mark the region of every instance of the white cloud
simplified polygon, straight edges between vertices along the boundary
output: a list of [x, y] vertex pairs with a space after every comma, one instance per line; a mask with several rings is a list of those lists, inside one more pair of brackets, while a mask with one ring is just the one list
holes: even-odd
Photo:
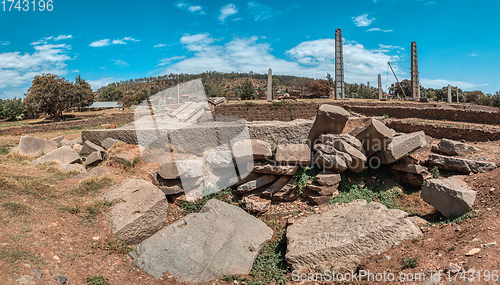
[[392, 29], [386, 30], [385, 30], [378, 28], [372, 28], [367, 30], [368, 32], [375, 31], [379, 31], [384, 32], [386, 33], [394, 31]]
[[420, 78], [420, 84], [425, 87], [430, 88], [434, 88], [436, 89], [441, 88], [448, 85], [449, 84], [452, 86], [457, 86], [463, 90], [468, 89], [472, 89], [476, 87], [478, 87], [478, 85], [472, 83], [460, 81], [447, 80], [443, 79], [432, 79]]
[[160, 60], [159, 64], [156, 66], [162, 66], [171, 64], [173, 62], [181, 60], [185, 58], [185, 56], [175, 56], [173, 57], [165, 58]]
[[475, 53], [471, 53], [471, 54], [468, 55], [472, 57], [476, 57], [479, 55]]
[[121, 39], [116, 39], [112, 40], [108, 39], [100, 39], [102, 40], [92, 42], [89, 46], [94, 47], [102, 47], [111, 45], [115, 45], [119, 44], [121, 45], [125, 45], [129, 42], [138, 42], [140, 41], [136, 39], [131, 37], [125, 37]]
[[2, 46], [6, 46], [10, 45], [10, 42], [8, 41], [0, 41], [0, 45]]
[[[18, 51], [12, 52], [0, 53], [0, 89], [8, 88], [11, 90], [14, 88], [27, 85], [31, 82], [34, 76], [44, 73], [52, 73], [61, 76], [67, 73], [66, 64], [71, 58], [68, 54], [71, 49], [71, 46], [66, 44], [40, 44], [33, 47], [35, 51], [32, 53], [22, 53]], [[4, 96], [7, 93], [3, 92]]]
[[94, 47], [102, 47], [110, 45], [110, 40], [108, 39], [103, 39], [101, 40], [92, 42], [89, 46]]
[[[335, 53], [334, 48], [334, 39], [323, 39], [303, 42], [285, 53], [291, 58], [287, 60], [279, 58], [271, 54], [271, 45], [259, 42], [260, 38], [256, 36], [244, 39], [236, 38], [225, 44], [215, 44], [215, 40], [208, 34], [191, 35], [182, 37], [181, 42], [189, 51], [193, 52], [193, 56], [185, 58], [175, 58], [175, 62], [170, 58], [161, 62], [159, 66], [167, 66], [161, 74], [176, 73], [195, 73], [213, 70], [224, 72], [247, 72], [252, 71], [260, 73], [266, 73], [268, 68], [272, 68], [275, 74], [287, 74], [319, 78], [324, 78], [327, 72], [333, 74], [335, 69], [334, 64]], [[359, 43], [346, 41], [344, 48], [344, 55], [345, 77], [346, 82], [360, 82], [375, 81], [379, 73], [384, 74], [387, 68], [387, 61], [398, 61], [399, 57], [380, 50], [369, 50]], [[395, 67], [397, 73], [402, 74], [401, 70]]]
[[105, 77], [107, 78], [103, 78], [95, 80], [90, 80], [89, 83], [94, 91], [100, 88], [101, 87], [109, 85], [109, 84], [117, 81], [115, 78], [111, 77]]
[[259, 3], [255, 1], [251, 1], [247, 3], [247, 5], [250, 12], [250, 13], [255, 21], [259, 21], [268, 19], [276, 15], [282, 13], [279, 11], [277, 11], [270, 6], [268, 5]]
[[236, 5], [232, 4], [227, 4], [220, 9], [220, 13], [219, 20], [222, 22], [224, 22], [226, 18], [237, 13], [238, 13], [238, 11]]
[[167, 45], [165, 44], [158, 44], [153, 47], [155, 48], [159, 48], [164, 47]]
[[192, 5], [186, 2], [181, 2], [183, 1], [179, 2], [175, 5], [178, 8], [186, 10], [190, 12], [190, 13], [203, 15], [206, 14], [203, 7], [198, 5]]
[[72, 35], [60, 35], [56, 37], [55, 36], [54, 41], [64, 40], [67, 39], [72, 39]]
[[370, 25], [375, 19], [376, 18], [368, 18], [368, 14], [363, 14], [356, 17], [352, 17], [353, 21], [354, 22], [356, 26], [361, 27], [366, 27]]
[[116, 65], [120, 66], [125, 67], [129, 65], [128, 63], [122, 60], [113, 60], [114, 64], [115, 65]]

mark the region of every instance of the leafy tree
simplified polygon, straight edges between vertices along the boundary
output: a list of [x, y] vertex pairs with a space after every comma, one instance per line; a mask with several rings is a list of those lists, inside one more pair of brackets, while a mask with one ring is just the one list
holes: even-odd
[[11, 120], [14, 120], [24, 112], [24, 104], [21, 98], [17, 99], [16, 98], [12, 99], [0, 100], [0, 117], [3, 118], [7, 118]]
[[491, 102], [491, 106], [496, 107], [500, 107], [500, 91], [496, 91], [495, 95], [492, 96]]
[[330, 73], [327, 73], [326, 78], [327, 82], [328, 81], [330, 85], [330, 87], [334, 88], [334, 82], [333, 78], [332, 78]]
[[149, 95], [146, 90], [143, 90], [135, 94], [136, 102], [136, 104], [139, 104], [144, 101], [148, 99], [149, 97]]
[[118, 101], [124, 96], [123, 91], [117, 88], [113, 85], [111, 84], [104, 88], [101, 93], [99, 97], [99, 101], [104, 102], [114, 102]]
[[254, 99], [255, 95], [255, 92], [253, 84], [249, 79], [246, 79], [239, 88], [239, 94], [241, 98], [241, 99], [246, 100]]
[[[407, 98], [411, 97], [412, 96], [411, 89], [411, 81], [407, 79], [405, 79], [400, 82], [400, 85], [396, 83], [390, 85], [392, 86], [389, 89], [389, 94], [402, 98], [404, 98], [404, 95], [405, 94]], [[401, 88], [405, 91], [403, 95], [403, 90], [402, 92]]]
[[136, 102], [138, 101], [136, 95], [130, 94], [126, 94], [117, 102], [119, 102], [123, 104], [124, 108], [128, 108], [133, 105], [138, 103]]
[[332, 88], [327, 80], [319, 79], [312, 83], [311, 88], [314, 95], [318, 97], [325, 96], [329, 96], [329, 95], [332, 90]]
[[96, 95], [92, 92], [90, 84], [83, 79], [79, 74], [75, 79], [75, 84], [74, 97], [73, 99], [76, 105], [75, 107], [77, 107], [80, 111], [84, 108], [89, 106], [93, 104], [95, 96]]
[[79, 102], [75, 101], [77, 89], [73, 83], [68, 81], [53, 74], [44, 74], [35, 76], [32, 82], [32, 86], [30, 87], [25, 95], [25, 106], [28, 111], [35, 113], [45, 113], [51, 116], [55, 121], [59, 121], [62, 116], [62, 112], [72, 107], [76, 107]]

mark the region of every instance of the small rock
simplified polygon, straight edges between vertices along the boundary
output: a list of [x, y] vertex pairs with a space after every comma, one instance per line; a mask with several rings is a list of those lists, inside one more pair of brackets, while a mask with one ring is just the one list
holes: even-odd
[[446, 272], [450, 272], [455, 274], [456, 273], [461, 271], [463, 269], [460, 266], [454, 263], [450, 263], [446, 268]]
[[33, 272], [35, 279], [40, 280], [43, 274], [43, 271], [39, 269], [34, 270]]
[[95, 241], [101, 240], [100, 239], [100, 237], [96, 236], [95, 235], [92, 239]]
[[385, 256], [386, 261], [387, 260], [390, 260], [392, 258], [389, 256]]
[[457, 232], [461, 230], [460, 226], [458, 226], [455, 228], [455, 232], [456, 230]]
[[66, 277], [59, 275], [58, 275], [56, 279], [56, 281], [57, 281], [61, 284], [65, 284], [67, 280]]
[[474, 248], [472, 249], [465, 254], [465, 256], [473, 256], [480, 252], [482, 250], [478, 248]]
[[251, 197], [244, 197], [241, 202], [245, 209], [246, 209], [250, 212], [262, 213], [266, 212], [269, 208], [271, 204], [270, 200], [259, 199], [258, 197], [253, 196]]
[[58, 261], [61, 259], [56, 255], [54, 255], [53, 258], [54, 260]]
[[482, 245], [485, 247], [495, 247], [496, 245], [496, 241], [492, 242]]
[[27, 275], [24, 275], [15, 281], [18, 283], [21, 284], [36, 284], [36, 280], [31, 276]]

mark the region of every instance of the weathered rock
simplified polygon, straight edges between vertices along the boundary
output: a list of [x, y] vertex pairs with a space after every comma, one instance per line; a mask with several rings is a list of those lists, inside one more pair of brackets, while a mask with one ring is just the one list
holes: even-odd
[[287, 202], [291, 202], [294, 201], [299, 198], [302, 194], [297, 191], [298, 186], [294, 188], [292, 188], [294, 189], [287, 194], [283, 199], [283, 201]]
[[109, 172], [109, 168], [105, 166], [98, 166], [85, 173], [80, 174], [74, 177], [77, 179], [81, 180], [86, 179], [90, 177], [99, 177], [103, 176], [107, 173]]
[[476, 152], [479, 150], [476, 147], [460, 142], [448, 139], [442, 139], [439, 143], [438, 145], [433, 145], [432, 147], [432, 151], [448, 155], [453, 155], [464, 154]]
[[360, 140], [359, 140], [355, 137], [349, 134], [324, 134], [320, 136], [318, 140], [322, 143], [326, 145], [334, 145], [334, 141], [342, 140], [346, 142], [360, 151], [361, 151], [364, 155], [365, 151], [362, 144]]
[[405, 173], [401, 178], [401, 183], [404, 184], [409, 184], [409, 185], [417, 187], [421, 187], [423, 183], [424, 180], [422, 176], [417, 174], [409, 173]]
[[275, 180], [275, 176], [271, 175], [265, 175], [253, 180], [252, 180], [241, 185], [237, 187], [235, 191], [236, 193], [241, 194], [246, 193], [271, 183]]
[[209, 281], [224, 275], [249, 274], [255, 259], [264, 245], [273, 236], [273, 231], [258, 219], [250, 215], [240, 208], [217, 200], [209, 200], [199, 213], [189, 215], [166, 227], [138, 245], [130, 255], [133, 259], [133, 264], [155, 278], [162, 278], [165, 272], [169, 272], [172, 276], [177, 277], [180, 282], [191, 282], [196, 283]]
[[[314, 146], [314, 151], [323, 153], [329, 155], [337, 156], [338, 157], [344, 161], [346, 165], [352, 163], [352, 157], [346, 153], [342, 151], [340, 151], [333, 146], [333, 143], [323, 144], [319, 143]], [[315, 155], [316, 156], [317, 152]], [[313, 161], [314, 163], [314, 158]]]
[[79, 164], [59, 164], [55, 166], [55, 167], [59, 169], [64, 173], [72, 171], [80, 173], [86, 173], [87, 171], [85, 167], [83, 165]]
[[80, 154], [85, 155], [91, 154], [92, 152], [97, 151], [105, 152], [105, 149], [89, 141], [85, 141], [82, 148], [80, 152]]
[[72, 146], [73, 143], [71, 142], [73, 141], [65, 138], [61, 140], [60, 145], [61, 146]]
[[306, 144], [288, 144], [284, 145], [278, 145], [275, 156], [275, 162], [292, 165], [299, 165], [306, 166], [310, 163], [311, 157], [311, 152], [309, 146]]
[[261, 199], [256, 196], [247, 196], [242, 199], [241, 202], [243, 206], [247, 211], [255, 213], [262, 213], [266, 212], [269, 208], [271, 204], [270, 200]]
[[327, 212], [302, 218], [296, 221], [287, 230], [287, 238], [288, 242], [286, 260], [293, 270], [303, 271], [317, 268], [326, 269], [354, 269], [359, 262], [363, 259], [386, 251], [393, 246], [397, 245], [406, 240], [411, 240], [420, 236], [421, 232], [412, 222], [407, 219], [407, 213], [400, 210], [388, 209], [380, 203], [374, 202], [368, 203], [364, 200], [357, 200], [350, 203], [330, 205]]
[[262, 192], [261, 196], [264, 197], [269, 198], [271, 197], [286, 185], [292, 178], [293, 177], [287, 176], [282, 176], [273, 183], [266, 189]]
[[233, 156], [231, 150], [227, 149], [219, 148], [207, 154], [206, 161], [210, 167], [217, 169], [222, 169], [227, 168], [229, 167], [234, 168], [233, 160]]
[[183, 190], [181, 181], [176, 181], [177, 183], [173, 185], [169, 186], [158, 186], [159, 189], [168, 196], [177, 194], [184, 193], [184, 190]]
[[73, 150], [75, 150], [75, 152], [80, 153], [81, 153], [81, 151], [83, 148], [83, 146], [79, 144], [75, 144], [73, 145], [72, 146]]
[[295, 174], [299, 167], [300, 166], [286, 165], [277, 165], [267, 164], [259, 165], [255, 164], [253, 169], [252, 172], [259, 173], [277, 175], [286, 175], [291, 176]]
[[176, 163], [172, 161], [168, 162], [167, 162], [161, 165], [160, 166], [158, 170], [158, 174], [161, 178], [166, 179], [179, 179], [180, 177]]
[[94, 151], [96, 152], [92, 152], [87, 158], [85, 162], [86, 166], [94, 166], [102, 162], [104, 159], [103, 153], [99, 151]]
[[114, 161], [119, 163], [128, 162], [132, 165], [133, 165], [141, 158], [141, 154], [139, 148], [136, 147], [134, 148], [122, 151], [110, 157], [109, 161]]
[[110, 224], [113, 230], [120, 239], [128, 243], [134, 244], [139, 243], [161, 229], [167, 217], [167, 211], [168, 203], [164, 194], [160, 189], [149, 182], [143, 180], [131, 179], [126, 179], [123, 183], [113, 186], [100, 195], [100, 199], [108, 201], [119, 202], [112, 207], [109, 213]]
[[393, 165], [392, 169], [397, 171], [409, 173], [418, 175], [422, 176], [422, 179], [428, 179], [432, 178], [432, 174], [429, 172], [428, 168], [420, 165], [407, 163], [403, 162], [398, 164]]
[[66, 164], [81, 163], [81, 158], [71, 147], [67, 146], [66, 146], [54, 150], [32, 161], [33, 164], [42, 164], [48, 162], [55, 161], [61, 164]]
[[279, 190], [271, 196], [271, 199], [277, 201], [281, 201], [285, 199], [292, 191], [297, 192], [295, 191], [297, 188], [297, 184], [294, 179], [290, 179], [288, 183], [286, 184]]
[[189, 178], [197, 178], [202, 176], [203, 174], [203, 160], [201, 159], [194, 159], [192, 160], [180, 160], [176, 162], [180, 178], [182, 179]]
[[346, 123], [346, 124], [343, 131], [344, 134], [348, 134], [356, 128], [365, 126], [372, 118], [370, 117], [355, 117], [351, 116]]
[[348, 169], [355, 173], [360, 173], [364, 171], [367, 160], [367, 157], [360, 151], [345, 141], [343, 140], [338, 140], [333, 142], [333, 146], [338, 150], [346, 153], [351, 157], [351, 161], [347, 161], [347, 165]]
[[13, 153], [19, 153], [19, 147], [17, 146], [13, 147], [9, 150], [9, 153], [15, 154]]
[[330, 186], [318, 185], [312, 184], [314, 183], [310, 183], [306, 185], [307, 189], [313, 192], [318, 194], [320, 196], [337, 196], [338, 194], [338, 184]]
[[252, 155], [254, 160], [260, 160], [267, 159], [272, 157], [272, 152], [271, 145], [267, 142], [262, 140], [254, 139], [249, 140], [240, 140], [233, 144], [232, 148], [233, 154], [235, 158], [247, 158], [252, 159]]
[[341, 181], [341, 176], [340, 174], [330, 173], [321, 173], [314, 177], [313, 182], [321, 186], [333, 186], [338, 185]]
[[440, 169], [461, 172], [467, 174], [471, 172], [476, 173], [481, 173], [490, 171], [496, 169], [496, 164], [492, 162], [472, 160], [454, 157], [450, 157], [439, 155], [430, 155], [428, 160], [430, 168], [436, 166]]
[[408, 217], [408, 221], [409, 220], [414, 224], [419, 227], [424, 225], [428, 223], [427, 220], [423, 219], [423, 218], [416, 216], [410, 216], [412, 217]]
[[341, 134], [349, 118], [349, 113], [344, 109], [340, 107], [328, 104], [324, 104], [319, 107], [317, 115], [308, 137], [309, 145], [312, 146], [314, 145], [321, 134]]
[[415, 133], [406, 134], [394, 137], [391, 142], [386, 149], [382, 151], [377, 153], [377, 156], [380, 160], [382, 164], [390, 164], [395, 162], [407, 156], [416, 150], [426, 146], [427, 142], [424, 131], [414, 132]]
[[431, 179], [426, 181], [422, 190], [421, 195], [422, 199], [433, 206], [446, 217], [455, 216], [461, 216], [471, 209], [474, 203], [476, 195], [476, 191], [474, 191], [463, 182], [460, 178], [455, 176], [445, 179]]
[[314, 165], [324, 171], [326, 170], [330, 170], [336, 172], [336, 173], [340, 173], [348, 169], [348, 167], [344, 155], [329, 154], [325, 153], [322, 151], [317, 151], [313, 159], [313, 165]]
[[25, 156], [36, 157], [41, 155], [46, 154], [58, 148], [58, 143], [54, 141], [41, 138], [34, 137], [28, 136], [22, 136], [19, 143], [18, 150], [19, 155]]
[[[332, 195], [322, 195], [315, 191], [311, 190], [311, 187], [315, 187], [315, 186], [310, 184], [303, 188], [303, 196], [305, 197], [311, 202], [316, 205], [323, 205], [335, 197], [339, 194], [338, 191], [332, 191]], [[313, 189], [320, 191], [319, 187], [320, 188], [324, 188], [322, 194], [326, 194], [330, 191], [326, 189], [326, 188], [330, 188], [330, 190], [331, 190], [336, 187], [334, 187], [316, 186], [317, 187]]]
[[21, 284], [28, 285], [32, 284], [36, 284], [36, 282], [35, 278], [29, 275], [23, 275], [23, 276], [17, 279], [16, 278], [16, 283]]
[[372, 119], [363, 127], [358, 128], [349, 133], [361, 141], [367, 157], [370, 157], [378, 151], [383, 150], [388, 146], [395, 134], [395, 131], [391, 129], [386, 126], [381, 122], [375, 119]]
[[122, 141], [111, 138], [107, 138], [101, 141], [101, 146], [105, 149], [107, 150], [112, 148], [112, 147], [118, 143], [122, 142], [123, 143]]
[[53, 141], [55, 141], [58, 145], [58, 147], [61, 147], [62, 145], [62, 141], [64, 140], [64, 136], [59, 136], [55, 138], [50, 139]]

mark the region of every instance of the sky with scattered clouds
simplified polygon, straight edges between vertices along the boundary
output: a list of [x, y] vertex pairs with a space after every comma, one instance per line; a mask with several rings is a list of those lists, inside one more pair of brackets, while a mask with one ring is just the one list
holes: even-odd
[[410, 77], [410, 48], [412, 40], [417, 42], [419, 58], [420, 83], [425, 87], [440, 88], [449, 84], [468, 90], [481, 90], [486, 93], [500, 92], [500, 32], [497, 15], [500, 5], [496, 0], [471, 1], [467, 0], [363, 0], [337, 1], [208, 1], [193, 0], [171, 1], [90, 1], [55, 1], [52, 11], [25, 11], [0, 7], [0, 26], [9, 28], [0, 30], [0, 98], [23, 97], [34, 76], [43, 73], [54, 73], [72, 81], [79, 73], [96, 89], [115, 81], [176, 73], [197, 73], [206, 71], [267, 73], [267, 68], [272, 68], [274, 73], [323, 78], [329, 73], [334, 74], [334, 44], [335, 28], [343, 29], [345, 80], [349, 83], [376, 84], [377, 75], [382, 74], [383, 88], [395, 82], [386, 62], [392, 62], [399, 79]]

